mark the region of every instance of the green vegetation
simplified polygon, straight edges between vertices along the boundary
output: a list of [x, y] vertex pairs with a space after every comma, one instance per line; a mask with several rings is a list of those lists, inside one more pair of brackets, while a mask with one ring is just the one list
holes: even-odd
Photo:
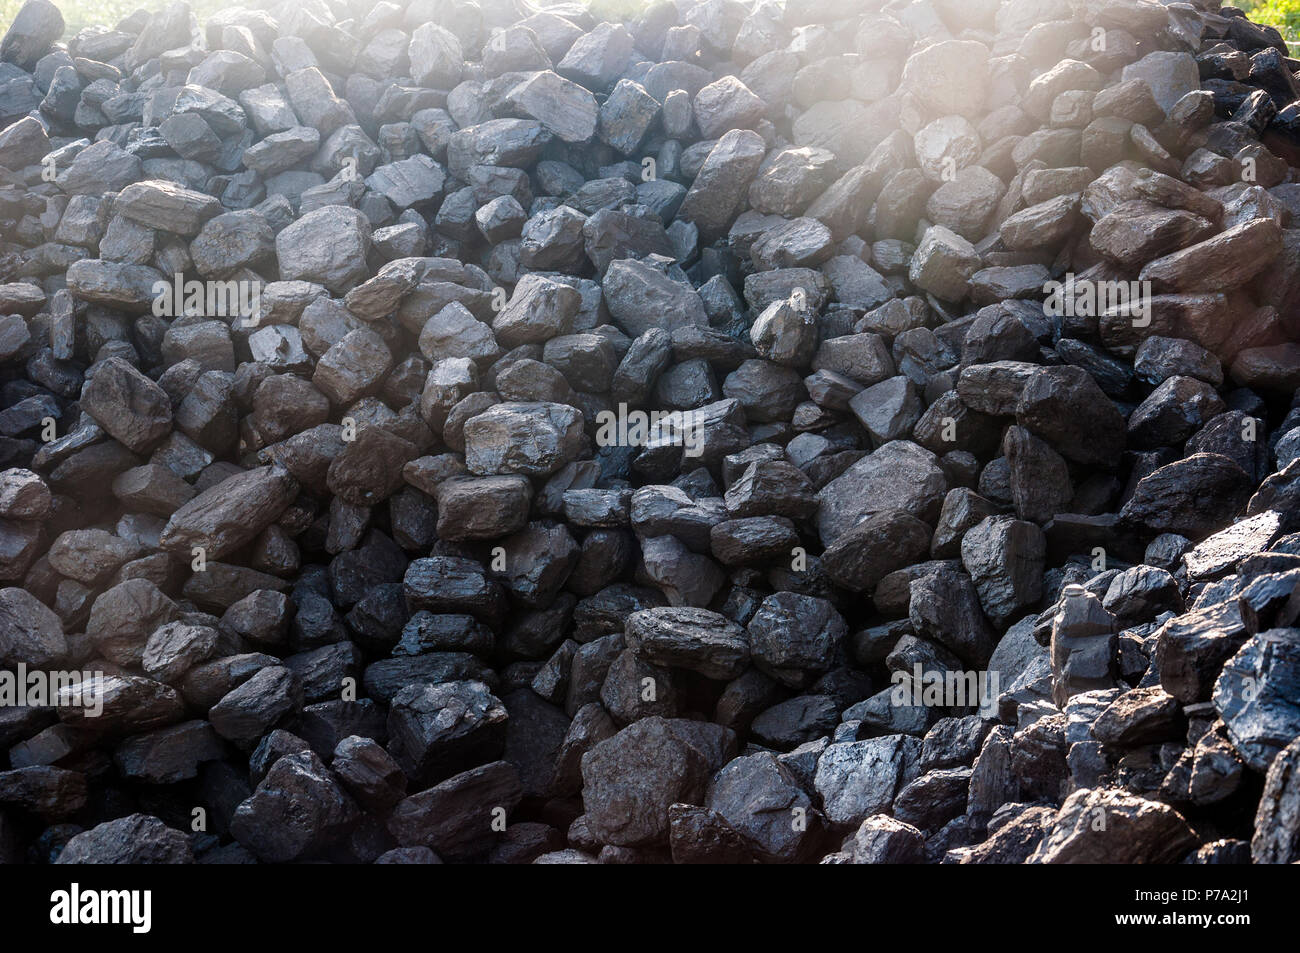
[[1281, 31], [1289, 44], [1300, 42], [1300, 0], [1241, 0], [1240, 6], [1252, 20], [1264, 24], [1275, 26]]

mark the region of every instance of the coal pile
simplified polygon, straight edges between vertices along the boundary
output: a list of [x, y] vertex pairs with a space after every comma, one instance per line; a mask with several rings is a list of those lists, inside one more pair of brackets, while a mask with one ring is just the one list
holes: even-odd
[[690, 0], [650, 2], [634, 21], [604, 22], [578, 2], [306, 0], [223, 10], [199, 24], [184, 1], [70, 35], [55, 4], [28, 0], [0, 42], [0, 862], [339, 863], [1292, 863], [1300, 858], [1300, 72], [1280, 34], [1213, 0]]

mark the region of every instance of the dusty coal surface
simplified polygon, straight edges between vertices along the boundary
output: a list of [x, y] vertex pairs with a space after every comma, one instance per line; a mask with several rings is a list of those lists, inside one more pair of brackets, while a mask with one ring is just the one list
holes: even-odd
[[1300, 853], [1300, 70], [1279, 34], [1212, 0], [651, 1], [632, 22], [601, 22], [582, 4], [487, 0], [307, 0], [225, 9], [200, 24], [183, 1], [68, 36], [56, 5], [28, 0], [0, 42], [0, 859], [5, 862], [684, 863], [1294, 863]]

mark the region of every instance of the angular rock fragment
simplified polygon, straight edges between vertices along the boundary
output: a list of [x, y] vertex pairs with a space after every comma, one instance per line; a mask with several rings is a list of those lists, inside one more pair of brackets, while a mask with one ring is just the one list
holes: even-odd
[[581, 759], [587, 822], [600, 841], [626, 847], [657, 841], [668, 834], [669, 806], [679, 803], [699, 803], [704, 800], [707, 781], [728, 744], [734, 746], [734, 736], [726, 729], [709, 730], [712, 726], [692, 727], [693, 723], [654, 716], [635, 722], [591, 749]]
[[252, 796], [237, 807], [230, 823], [232, 835], [265, 861], [286, 862], [317, 854], [345, 835], [356, 821], [358, 813], [356, 805], [329, 770], [314, 753], [308, 751], [286, 755], [275, 762]]
[[187, 836], [154, 816], [137, 813], [100, 824], [91, 829], [77, 834], [66, 843], [55, 862], [61, 864], [155, 864], [194, 863], [194, 856]]
[[1133, 863], [1169, 863], [1180, 859], [1195, 844], [1195, 836], [1182, 816], [1167, 805], [1115, 790], [1076, 790], [1063, 804], [1052, 828], [1027, 863], [1097, 863], [1103, 858], [1110, 862]]
[[1264, 773], [1277, 754], [1295, 737], [1296, 720], [1300, 712], [1295, 700], [1294, 683], [1297, 676], [1297, 648], [1300, 631], [1293, 629], [1272, 629], [1255, 635], [1225, 664], [1213, 690], [1213, 704], [1223, 719], [1234, 747], [1252, 769]]
[[749, 639], [744, 629], [719, 614], [700, 609], [663, 607], [643, 610], [629, 616], [626, 623], [625, 636], [629, 647], [650, 662], [669, 667], [690, 669], [712, 679], [728, 680], [737, 676], [745, 669], [750, 653]]
[[285, 510], [297, 494], [297, 482], [283, 469], [271, 466], [238, 473], [203, 492], [172, 514], [160, 538], [160, 546], [176, 554], [193, 557], [193, 548], [201, 549], [207, 559], [217, 560], [250, 542]]

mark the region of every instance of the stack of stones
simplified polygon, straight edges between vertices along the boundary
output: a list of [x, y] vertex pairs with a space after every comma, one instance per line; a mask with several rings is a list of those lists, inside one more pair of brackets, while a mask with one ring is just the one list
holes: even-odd
[[225, 8], [200, 25], [184, 1], [71, 35], [50, 0], [27, 0], [0, 42], [0, 860], [10, 862], [750, 863], [1300, 861], [1300, 66], [1279, 34], [1212, 0], [656, 0], [622, 23], [568, 0], [302, 0]]

